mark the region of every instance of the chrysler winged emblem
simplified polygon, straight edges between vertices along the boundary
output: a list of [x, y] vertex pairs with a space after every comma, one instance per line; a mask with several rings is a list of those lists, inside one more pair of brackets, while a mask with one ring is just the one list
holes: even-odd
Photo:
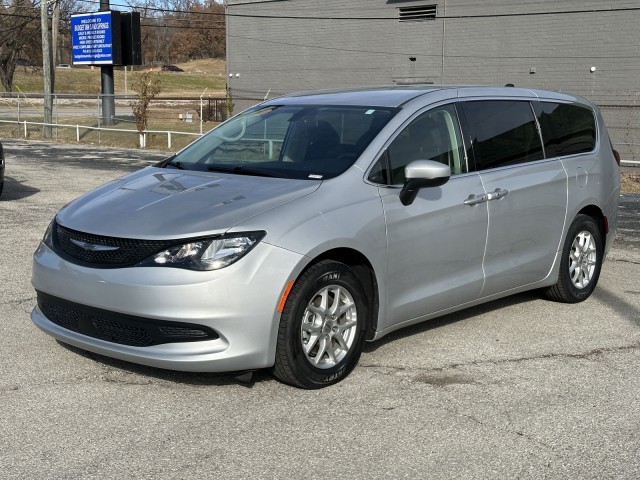
[[114, 246], [94, 244], [86, 242], [72, 238], [70, 238], [70, 241], [77, 246], [83, 249], [88, 251], [99, 252], [114, 251], [119, 249], [121, 247]]

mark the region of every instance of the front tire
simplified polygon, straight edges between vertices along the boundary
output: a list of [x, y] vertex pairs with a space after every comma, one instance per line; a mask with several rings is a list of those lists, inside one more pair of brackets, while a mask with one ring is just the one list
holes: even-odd
[[314, 389], [337, 383], [349, 374], [357, 363], [364, 345], [368, 312], [368, 303], [361, 282], [353, 271], [345, 264], [330, 260], [322, 260], [304, 272], [296, 282], [289, 295], [282, 313], [279, 329], [275, 363], [272, 372], [277, 379], [300, 388]]
[[559, 276], [556, 284], [545, 291], [546, 296], [552, 300], [567, 303], [577, 303], [586, 300], [594, 290], [598, 281], [601, 269], [603, 254], [603, 239], [601, 231], [592, 217], [582, 214], [577, 216], [568, 231], [562, 254]]

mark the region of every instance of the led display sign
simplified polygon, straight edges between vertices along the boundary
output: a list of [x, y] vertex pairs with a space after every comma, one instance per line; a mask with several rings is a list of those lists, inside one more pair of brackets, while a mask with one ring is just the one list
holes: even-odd
[[114, 11], [103, 11], [91, 13], [71, 15], [72, 49], [72, 61], [74, 65], [122, 65], [121, 35], [120, 31], [121, 27], [120, 12]]

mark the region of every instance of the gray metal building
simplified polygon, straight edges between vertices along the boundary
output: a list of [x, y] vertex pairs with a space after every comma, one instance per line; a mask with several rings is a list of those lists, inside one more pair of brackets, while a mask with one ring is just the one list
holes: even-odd
[[625, 158], [640, 159], [640, 4], [638, 0], [567, 0], [545, 1], [517, 0], [447, 0], [429, 1], [407, 0], [227, 0], [227, 75], [237, 110], [261, 100], [294, 91], [341, 86], [418, 83], [503, 85], [509, 83], [521, 86], [566, 91], [588, 96], [602, 107], [614, 142]]

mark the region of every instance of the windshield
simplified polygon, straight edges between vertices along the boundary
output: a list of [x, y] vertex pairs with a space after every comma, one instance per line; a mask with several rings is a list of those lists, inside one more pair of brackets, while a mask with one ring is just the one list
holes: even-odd
[[395, 109], [367, 107], [335, 106], [305, 106], [272, 106], [252, 109], [219, 126], [164, 163], [163, 166], [191, 170], [230, 172], [240, 174], [302, 179], [326, 179], [339, 175], [352, 165], [366, 147], [395, 113]]

